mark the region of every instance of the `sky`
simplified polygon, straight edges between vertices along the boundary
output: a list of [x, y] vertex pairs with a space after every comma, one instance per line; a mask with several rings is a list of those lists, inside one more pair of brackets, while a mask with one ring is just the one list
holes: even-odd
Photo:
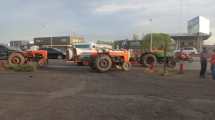
[[[187, 32], [187, 21], [196, 16], [203, 16], [210, 19], [211, 23], [211, 32], [215, 34], [215, 16], [214, 12], [215, 8], [215, 0], [144, 0], [1, 0], [0, 9], [0, 42], [6, 43], [11, 40], [31, 40], [35, 37], [52, 36], [77, 35], [84, 36], [86, 40], [90, 41], [99, 40], [119, 40], [129, 38], [134, 34], [138, 34], [140, 37], [145, 34], [152, 32], [175, 33], [183, 33]], [[205, 43], [210, 44], [215, 44], [215, 36], [213, 36]]]

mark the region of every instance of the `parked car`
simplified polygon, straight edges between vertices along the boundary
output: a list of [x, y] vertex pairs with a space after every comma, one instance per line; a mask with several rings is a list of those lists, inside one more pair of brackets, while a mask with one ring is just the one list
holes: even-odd
[[7, 60], [10, 54], [14, 52], [18, 52], [19, 51], [20, 52], [22, 50], [18, 49], [15, 48], [11, 47], [10, 47], [6, 45], [0, 44], [0, 60]]
[[64, 52], [59, 49], [55, 48], [42, 48], [39, 50], [46, 50], [48, 53], [48, 59], [65, 59], [66, 55]]
[[196, 48], [192, 47], [188, 47], [184, 48], [178, 49], [174, 51], [174, 53], [178, 53], [182, 50], [181, 49], [183, 50], [183, 53], [190, 54], [198, 54], [198, 52]]

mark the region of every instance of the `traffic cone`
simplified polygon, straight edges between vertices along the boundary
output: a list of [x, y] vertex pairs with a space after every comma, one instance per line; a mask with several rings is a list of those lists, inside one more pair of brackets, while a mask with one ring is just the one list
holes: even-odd
[[155, 72], [155, 68], [154, 64], [150, 64], [149, 67], [149, 71], [150, 73], [154, 73]]

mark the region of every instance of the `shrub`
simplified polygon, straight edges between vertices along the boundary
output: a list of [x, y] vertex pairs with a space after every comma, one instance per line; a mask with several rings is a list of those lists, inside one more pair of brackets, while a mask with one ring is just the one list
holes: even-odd
[[37, 70], [37, 64], [33, 63], [29, 64], [19, 65], [8, 65], [5, 67], [9, 70], [11, 70], [17, 72], [33, 72]]

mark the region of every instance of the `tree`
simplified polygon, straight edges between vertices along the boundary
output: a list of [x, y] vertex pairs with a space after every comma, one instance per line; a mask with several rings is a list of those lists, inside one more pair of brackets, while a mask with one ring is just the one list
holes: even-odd
[[152, 48], [163, 49], [164, 49], [165, 44], [165, 42], [167, 46], [167, 50], [171, 50], [170, 49], [172, 42], [171, 38], [168, 34], [162, 33], [153, 33], [152, 32], [152, 36], [151, 35], [151, 34], [148, 34], [143, 38], [142, 43], [142, 48], [144, 49], [148, 49], [149, 51], [150, 47], [150, 44], [151, 38], [152, 37], [152, 44]]

